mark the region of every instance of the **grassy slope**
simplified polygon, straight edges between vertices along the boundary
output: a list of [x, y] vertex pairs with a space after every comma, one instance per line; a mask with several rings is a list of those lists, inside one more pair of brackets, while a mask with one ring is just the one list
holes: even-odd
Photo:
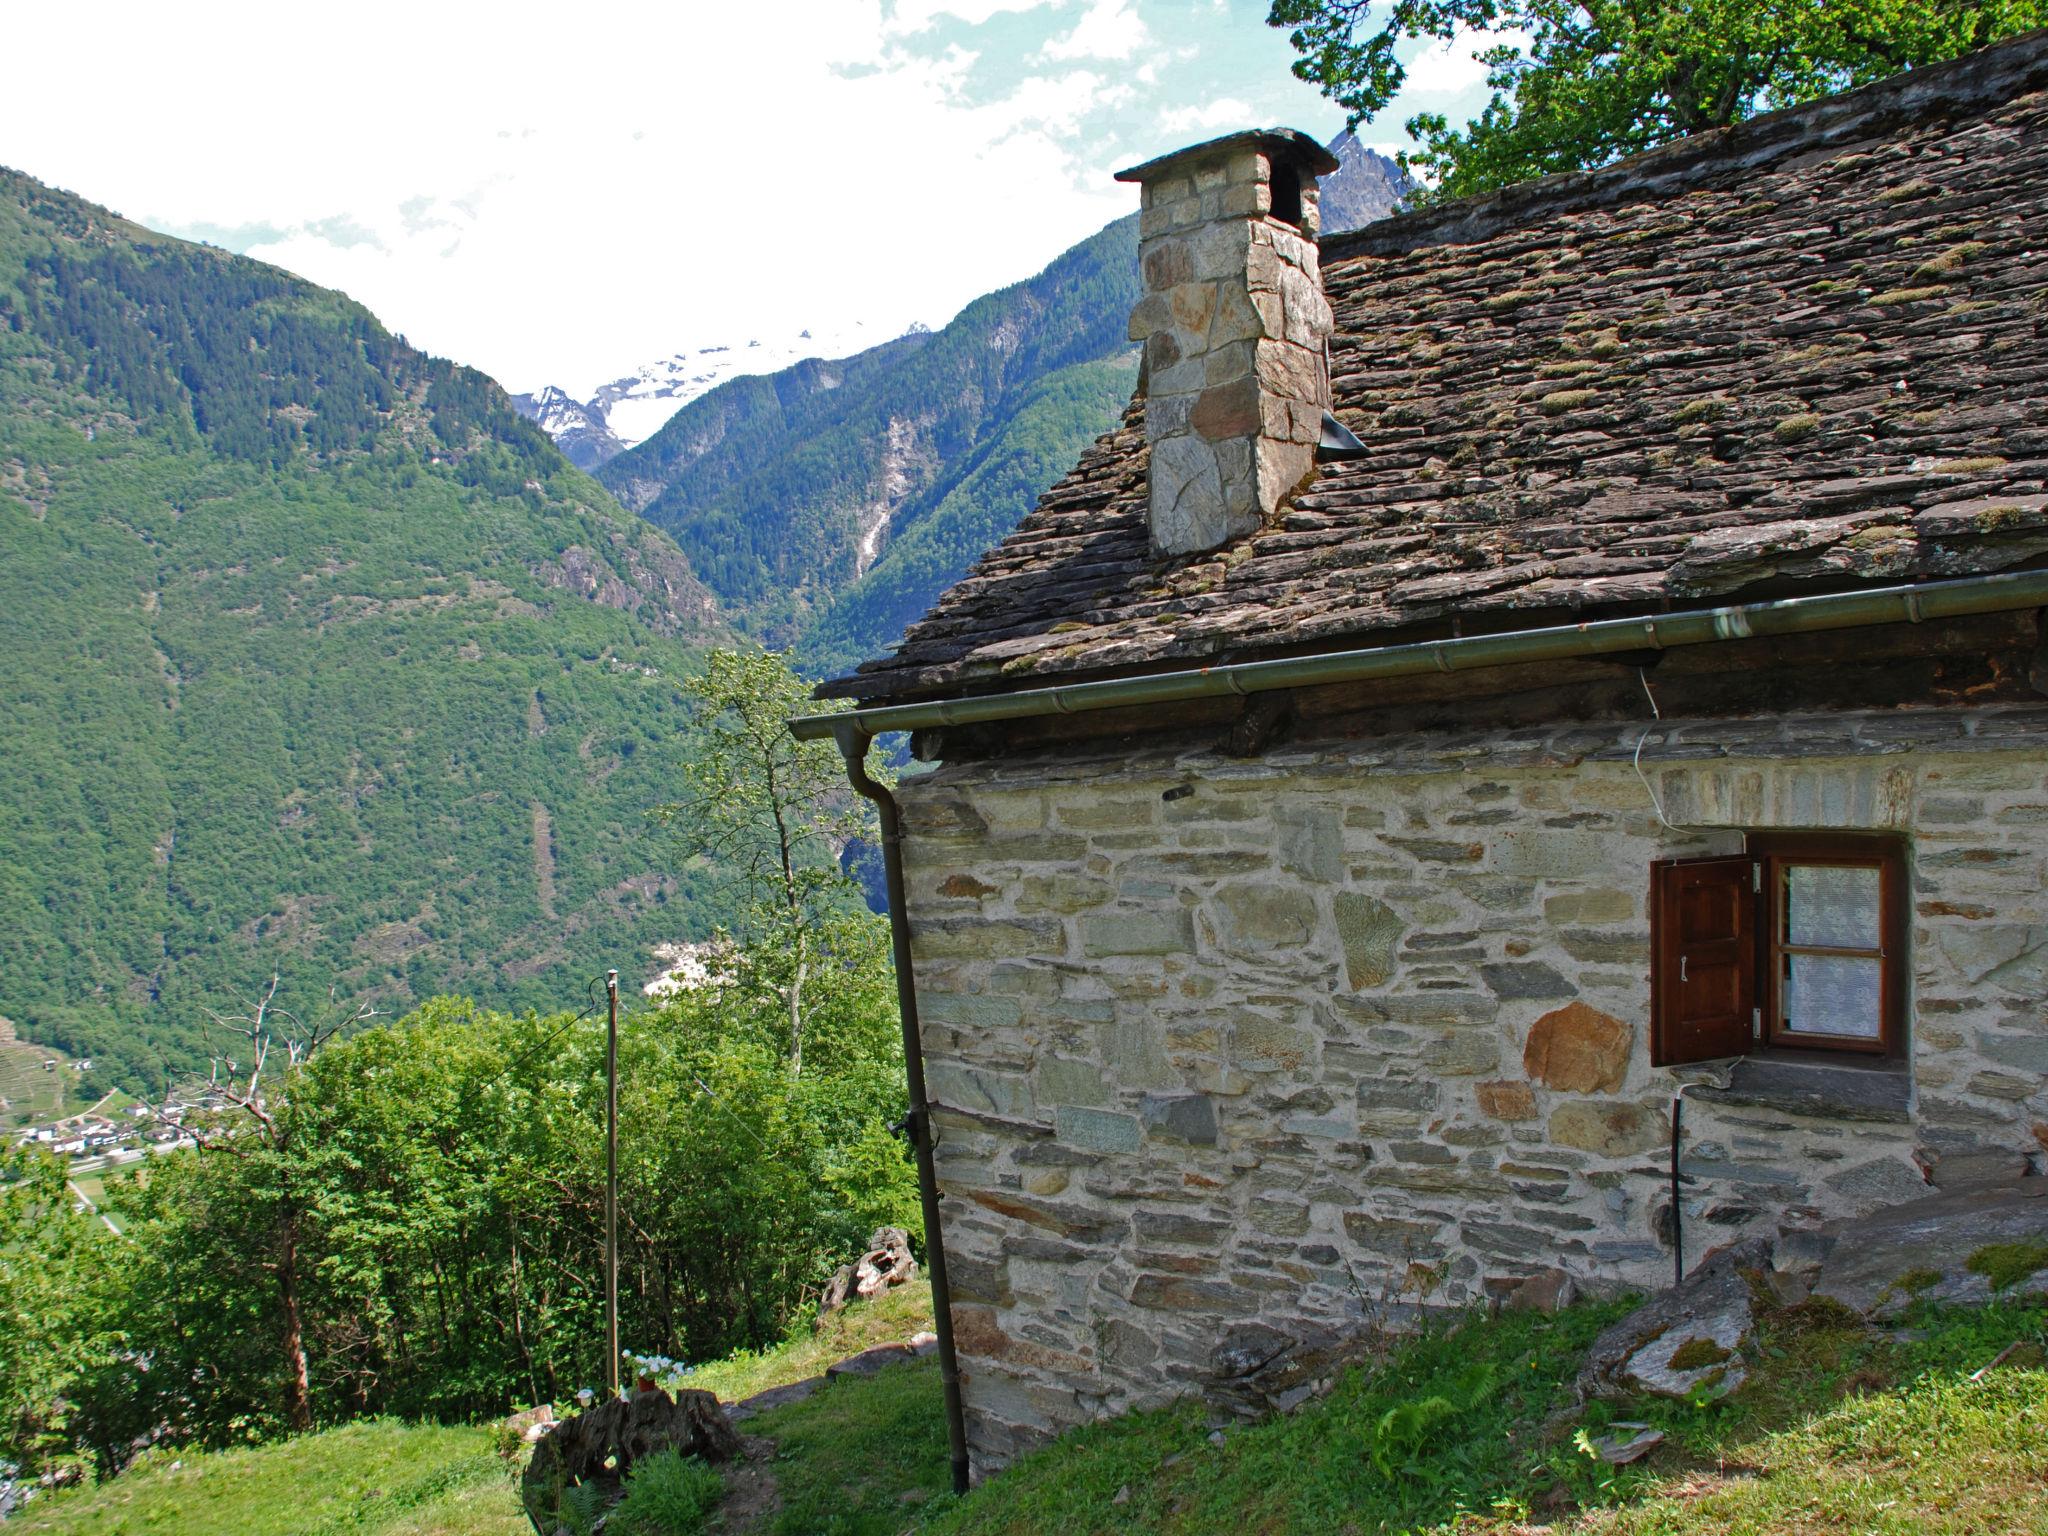
[[[1568, 1384], [1585, 1345], [1614, 1310], [1583, 1306], [1555, 1319], [1509, 1316], [1401, 1345], [1378, 1369], [1352, 1372], [1329, 1397], [1292, 1416], [1230, 1431], [1218, 1448], [1197, 1408], [1131, 1416], [1070, 1435], [958, 1501], [943, 1493], [943, 1447], [914, 1431], [939, 1417], [939, 1382], [930, 1362], [872, 1382], [849, 1382], [759, 1422], [783, 1447], [777, 1467], [786, 1512], [811, 1514], [773, 1527], [777, 1532], [883, 1533], [904, 1530], [907, 1495], [931, 1536], [1037, 1536], [1037, 1532], [1279, 1532], [1530, 1531], [1716, 1536], [1723, 1532], [2048, 1532], [2048, 1372], [2042, 1369], [2043, 1312], [2014, 1305], [1916, 1318], [1917, 1330], [1888, 1336], [1849, 1325], [1822, 1307], [1772, 1317], [1754, 1386], [1733, 1403], [1701, 1408], [1658, 1402], [1595, 1406], [1544, 1425], [1569, 1403]], [[1632, 1417], [1659, 1424], [1670, 1439], [1650, 1460], [1620, 1471], [1598, 1466], [1573, 1446], [1572, 1429]], [[1460, 1408], [1378, 1469], [1369, 1453], [1386, 1415], [1442, 1394]], [[2031, 1341], [1981, 1383], [1967, 1378], [2015, 1340]], [[1483, 1402], [1470, 1403], [1473, 1367], [1489, 1367], [1495, 1387]], [[853, 1473], [855, 1497], [835, 1499], [833, 1484]]]
[[[69, 1091], [76, 1079], [60, 1053], [28, 1042], [0, 1040], [0, 1102], [0, 1130], [18, 1125], [48, 1123], [75, 1107], [75, 1095]], [[52, 1071], [44, 1071], [42, 1061], [56, 1056], [59, 1065]]]
[[933, 1313], [929, 1283], [920, 1280], [888, 1292], [874, 1301], [850, 1305], [827, 1317], [815, 1331], [802, 1325], [785, 1342], [759, 1352], [738, 1353], [726, 1360], [702, 1365], [691, 1372], [681, 1385], [714, 1392], [723, 1402], [734, 1403], [763, 1391], [822, 1374], [830, 1364], [881, 1344], [901, 1342], [932, 1327]]
[[[491, 1429], [381, 1422], [351, 1426], [261, 1447], [215, 1454], [157, 1455], [107, 1486], [62, 1495], [33, 1505], [31, 1518], [7, 1525], [7, 1531], [68, 1536], [174, 1532], [179, 1536], [317, 1536], [345, 1532], [374, 1536], [507, 1536], [532, 1530], [518, 1508], [511, 1471], [494, 1453]], [[879, 1344], [902, 1341], [932, 1325], [930, 1290], [920, 1282], [832, 1315], [815, 1333], [804, 1327], [780, 1346], [700, 1367], [687, 1382], [731, 1402], [823, 1372], [828, 1364]], [[865, 1456], [889, 1481], [888, 1496], [901, 1492], [900, 1480], [936, 1491], [946, 1480], [944, 1418], [932, 1411], [924, 1364], [897, 1372], [879, 1389], [869, 1382], [831, 1386], [818, 1400], [836, 1405], [857, 1393], [870, 1423], [877, 1419], [871, 1396], [890, 1403], [892, 1431], [870, 1444]], [[820, 1453], [832, 1467], [843, 1466], [844, 1436], [804, 1429], [800, 1420], [791, 1446], [825, 1442]]]
[[[0, 170], [0, 649], [8, 660], [0, 716], [10, 766], [0, 785], [0, 1007], [27, 1035], [96, 1057], [100, 1087], [203, 1061], [191, 1021], [276, 971], [296, 1007], [339, 993], [394, 1010], [435, 991], [466, 991], [498, 1006], [577, 1004], [591, 973], [643, 964], [649, 944], [707, 928], [703, 884], [650, 838], [645, 809], [672, 793], [683, 710], [676, 691], [704, 599], [676, 548], [560, 458], [483, 377], [420, 356], [348, 301], [255, 263], [154, 236], [73, 198]], [[82, 314], [60, 302], [68, 290], [94, 300]], [[316, 430], [349, 436], [317, 452]]]
[[163, 1536], [431, 1536], [515, 1536], [532, 1531], [513, 1498], [511, 1466], [493, 1452], [491, 1432], [480, 1428], [410, 1426], [378, 1421], [266, 1446], [186, 1458], [161, 1454], [102, 1488], [35, 1502], [24, 1516], [8, 1523], [9, 1536]]
[[[1820, 1306], [1769, 1317], [1753, 1383], [1735, 1401], [1702, 1407], [1650, 1401], [1569, 1411], [1569, 1386], [1585, 1346], [1617, 1309], [1585, 1305], [1553, 1319], [1514, 1314], [1405, 1342], [1293, 1416], [1230, 1430], [1217, 1447], [1197, 1407], [1129, 1416], [1073, 1433], [958, 1501], [949, 1494], [939, 1375], [935, 1359], [831, 1383], [805, 1401], [759, 1416], [746, 1431], [774, 1438], [781, 1508], [756, 1529], [770, 1536], [1038, 1536], [1047, 1532], [1286, 1533], [1492, 1532], [1494, 1536], [1718, 1536], [1722, 1533], [2048, 1533], [2048, 1377], [2041, 1346], [2048, 1319], [2037, 1305], [1922, 1314], [1896, 1334], [1867, 1330]], [[182, 1536], [243, 1536], [354, 1530], [386, 1536], [507, 1536], [526, 1528], [485, 1430], [365, 1424], [264, 1448], [150, 1465], [108, 1487], [48, 1500], [19, 1529], [61, 1536], [175, 1530]], [[691, 1379], [732, 1400], [813, 1372], [830, 1358], [913, 1331], [930, 1319], [922, 1288], [830, 1322], [825, 1335], [703, 1369]], [[1624, 1418], [1652, 1421], [1670, 1438], [1651, 1459], [1617, 1472], [1576, 1450], [1571, 1432]], [[1386, 1416], [1438, 1396], [1454, 1401], [1450, 1418], [1407, 1437], [1379, 1433]], [[2020, 1348], [1979, 1383], [1968, 1378], [2016, 1341]]]

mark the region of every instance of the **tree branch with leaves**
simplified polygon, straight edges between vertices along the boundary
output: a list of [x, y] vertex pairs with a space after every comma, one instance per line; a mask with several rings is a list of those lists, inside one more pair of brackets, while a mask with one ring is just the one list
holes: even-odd
[[837, 748], [830, 742], [799, 742], [787, 729], [788, 718], [821, 709], [782, 654], [757, 650], [714, 650], [703, 674], [688, 685], [696, 731], [682, 798], [655, 813], [688, 854], [709, 859], [731, 878], [739, 894], [739, 947], [743, 966], [782, 994], [787, 1025], [786, 1051], [792, 1077], [802, 1073], [811, 972], [833, 949], [835, 931], [862, 910], [857, 886], [840, 865], [850, 843], [873, 835], [873, 809], [848, 788]]
[[1402, 54], [1412, 45], [1482, 45], [1475, 57], [1486, 66], [1490, 99], [1477, 118], [1457, 127], [1443, 113], [1417, 113], [1405, 125], [1420, 146], [1399, 158], [1428, 182], [1423, 201], [1472, 195], [1548, 174], [1592, 169], [1664, 143], [1946, 59], [2048, 23], [2047, 0], [1539, 0], [1271, 0], [1268, 23], [1287, 31], [1298, 56], [1292, 71], [1348, 111], [1348, 127], [1374, 119], [1394, 100], [1408, 78]]

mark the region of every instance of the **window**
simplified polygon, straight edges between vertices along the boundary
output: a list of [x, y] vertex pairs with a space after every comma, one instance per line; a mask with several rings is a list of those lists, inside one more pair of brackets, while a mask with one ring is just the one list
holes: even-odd
[[1895, 840], [1852, 836], [1757, 836], [1740, 857], [1662, 861], [1652, 867], [1652, 1059], [1657, 1066], [1724, 1057], [1775, 1047], [1896, 1055], [1902, 1044], [1905, 933], [1903, 863]]

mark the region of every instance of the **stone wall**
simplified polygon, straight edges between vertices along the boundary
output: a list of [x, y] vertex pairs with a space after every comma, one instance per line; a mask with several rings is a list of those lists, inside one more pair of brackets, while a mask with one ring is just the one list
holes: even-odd
[[1648, 889], [1653, 859], [1740, 850], [1740, 828], [1858, 828], [1907, 832], [1912, 893], [1911, 1108], [1862, 1120], [1688, 1097], [1688, 1254], [1758, 1231], [1810, 1224], [1924, 1193], [1929, 1171], [1989, 1154], [2014, 1167], [2048, 1140], [2048, 708], [1665, 724], [1652, 731], [1641, 760], [1668, 827], [1632, 762], [1637, 726], [1294, 745], [1248, 762], [1201, 752], [952, 765], [901, 787], [913, 939], [972, 1444], [982, 1472], [1062, 1426], [1196, 1390], [1249, 1411], [1298, 1399], [1369, 1319], [1416, 1305], [1465, 1304], [1557, 1268], [1590, 1285], [1658, 1285], [1671, 1274], [1664, 1147], [1675, 1074], [1648, 1065]]

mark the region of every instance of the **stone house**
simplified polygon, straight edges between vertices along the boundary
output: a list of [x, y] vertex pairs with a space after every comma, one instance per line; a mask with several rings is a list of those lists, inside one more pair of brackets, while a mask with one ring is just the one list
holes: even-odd
[[1075, 1422], [1195, 1391], [1249, 1409], [1297, 1401], [1362, 1325], [1391, 1308], [1511, 1299], [1526, 1286], [1658, 1286], [1686, 1259], [1748, 1235], [1808, 1227], [1981, 1177], [2041, 1170], [2048, 1134], [2048, 94], [2048, 41], [2041, 35], [1591, 172], [1409, 213], [1318, 243], [1314, 191], [1324, 152], [1292, 132], [1242, 133], [1141, 166], [1144, 374], [1124, 420], [884, 658], [821, 690], [857, 701], [840, 732], [907, 730], [930, 770], [899, 786], [901, 888], [932, 1121], [967, 1437], [979, 1472]]

